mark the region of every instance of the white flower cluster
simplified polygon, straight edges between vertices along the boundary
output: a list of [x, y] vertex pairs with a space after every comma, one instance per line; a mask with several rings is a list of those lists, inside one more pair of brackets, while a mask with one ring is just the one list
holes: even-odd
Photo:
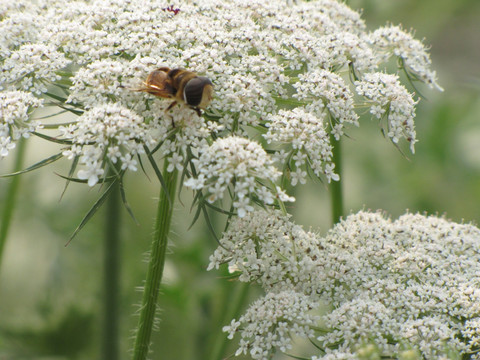
[[212, 203], [219, 199], [222, 199], [227, 189], [232, 186], [232, 192], [235, 196], [233, 204], [238, 213], [238, 217], [244, 217], [246, 213], [254, 209], [251, 204], [252, 197], [257, 199], [266, 204], [273, 204], [276, 197], [282, 201], [294, 201], [294, 199], [288, 196], [278, 187], [275, 194], [271, 189], [271, 184], [281, 175], [273, 165], [273, 161], [259, 144], [244, 138], [232, 136], [225, 138], [219, 138], [210, 146], [206, 145], [198, 149], [198, 158], [194, 162], [198, 172], [197, 177], [188, 179], [184, 184], [192, 189], [205, 191], [208, 201]]
[[[227, 262], [230, 268], [241, 270], [240, 280], [246, 282], [258, 281], [264, 288], [280, 290], [285, 287], [290, 288], [293, 284], [307, 283], [310, 271], [306, 271], [306, 266], [312, 266], [312, 272], [316, 266], [313, 262], [306, 263], [305, 253], [309, 252], [313, 258], [321, 255], [316, 248], [316, 237], [311, 233], [307, 233], [299, 226], [292, 223], [287, 216], [282, 215], [280, 211], [269, 212], [265, 211], [255, 211], [242, 218], [236, 219], [232, 222], [227, 232], [223, 234], [221, 241], [222, 246], [217, 248], [211, 257], [208, 269], [218, 268], [222, 264]], [[300, 289], [307, 293], [312, 293], [311, 289]]]
[[[8, 57], [13, 49], [17, 48], [22, 44], [28, 42], [36, 42], [38, 33], [37, 21], [38, 13], [32, 13], [24, 8], [21, 9], [21, 17], [19, 12], [15, 11], [8, 12], [3, 8], [6, 4], [6, 2], [2, 2], [0, 12], [0, 16], [2, 20], [0, 23], [0, 57], [4, 58]], [[20, 2], [9, 2], [12, 4], [17, 4]]]
[[[52, 82], [67, 92], [68, 102], [85, 110], [95, 107], [106, 101], [120, 103], [148, 120], [162, 118], [163, 133], [170, 131], [179, 117], [196, 117], [195, 111], [184, 112], [175, 107], [169, 115], [163, 112], [170, 102], [134, 90], [139, 88], [149, 72], [160, 66], [182, 67], [209, 77], [215, 86], [215, 96], [206, 113], [226, 130], [238, 135], [247, 133], [247, 126], [265, 126], [271, 117], [299, 107], [321, 119], [327, 116], [331, 123], [329, 130], [339, 140], [348, 125], [358, 125], [358, 116], [355, 112], [354, 84], [348, 81], [348, 72], [354, 72], [353, 78], [369, 82], [368, 74], [381, 70], [382, 62], [386, 62], [390, 56], [399, 56], [409, 71], [421, 81], [436, 85], [435, 74], [430, 68], [430, 60], [424, 45], [399, 28], [390, 26], [368, 34], [359, 13], [334, 0], [299, 1], [287, 7], [284, 1], [238, 0], [206, 0], [199, 3], [181, 0], [172, 5], [162, 1], [149, 2], [120, 0], [77, 1], [66, 6], [64, 2], [51, 0], [48, 5], [22, 2], [4, 7], [0, 24], [0, 46], [2, 70], [0, 77], [0, 88], [28, 90], [38, 94], [46, 91]], [[165, 142], [167, 157], [182, 156], [182, 150], [172, 148], [176, 141]], [[327, 156], [314, 166], [313, 173], [324, 173], [329, 165]], [[200, 139], [216, 126], [194, 126]], [[408, 95], [397, 100], [397, 108], [411, 108]], [[312, 153], [324, 153], [324, 143], [318, 142], [318, 149], [309, 144]], [[304, 175], [292, 176], [292, 183], [302, 182]], [[189, 135], [190, 146], [202, 146], [198, 143]], [[403, 137], [393, 131], [392, 140]], [[179, 148], [185, 146], [185, 138], [178, 143]]]
[[135, 157], [144, 152], [143, 144], [152, 145], [156, 144], [151, 132], [151, 128], [147, 127], [142, 118], [130, 110], [117, 104], [106, 103], [92, 108], [81, 115], [76, 122], [60, 128], [63, 138], [71, 141], [71, 146], [62, 153], [69, 159], [79, 157], [79, 164], [85, 167], [78, 171], [79, 179], [87, 180], [89, 186], [94, 186], [105, 175], [105, 168], [109, 167], [114, 171], [114, 164], [120, 163], [119, 169], [124, 170], [128, 169], [133, 171], [137, 171], [137, 161]]
[[242, 315], [238, 321], [233, 320], [230, 325], [223, 328], [223, 331], [230, 333], [228, 336], [231, 340], [242, 325], [242, 339], [235, 355], [247, 354], [253, 359], [269, 359], [273, 349], [278, 347], [283, 353], [292, 348], [291, 337], [296, 336], [306, 338], [314, 338], [314, 333], [313, 329], [317, 324], [319, 317], [310, 313], [312, 309], [318, 308], [318, 304], [309, 297], [294, 291], [285, 290], [277, 293], [270, 292], [264, 297], [252, 303], [244, 315]]
[[64, 54], [58, 51], [54, 46], [45, 44], [23, 44], [17, 50], [13, 51], [10, 55], [2, 64], [2, 71], [0, 74], [0, 91], [5, 89], [12, 90], [16, 89], [33, 92], [38, 95], [47, 91], [47, 85], [62, 78], [55, 72], [66, 67], [70, 61], [66, 59]]
[[401, 27], [390, 25], [391, 26], [382, 27], [372, 32], [368, 37], [368, 42], [372, 44], [377, 51], [380, 61], [385, 62], [390, 56], [395, 56], [402, 60], [403, 64], [408, 72], [432, 88], [436, 88], [441, 91], [443, 91], [442, 87], [437, 82], [435, 71], [431, 71], [431, 60], [426, 48], [421, 41], [414, 39], [412, 35], [404, 31]]
[[352, 124], [358, 127], [358, 116], [354, 111], [353, 105], [354, 105], [353, 97], [348, 87], [342, 78], [338, 75], [327, 70], [315, 70], [306, 75], [302, 74], [298, 77], [300, 81], [294, 84], [297, 92], [293, 97], [303, 100], [310, 100], [307, 109], [315, 114], [322, 114], [326, 108], [332, 124], [332, 132], [338, 141], [343, 134], [343, 130], [346, 124]]
[[264, 136], [268, 143], [275, 142], [286, 144], [291, 146], [290, 155], [286, 156], [292, 159], [294, 171], [290, 172], [291, 180], [291, 184], [294, 186], [299, 182], [303, 184], [306, 182], [307, 166], [312, 169], [315, 175], [319, 177], [324, 175], [329, 183], [332, 180], [339, 180], [339, 176], [333, 172], [335, 166], [332, 162], [332, 148], [328, 134], [325, 129], [324, 119], [325, 115], [321, 113], [317, 116], [299, 107], [292, 110], [280, 110], [277, 115], [269, 115], [267, 124], [268, 132]]
[[361, 81], [356, 82], [356, 89], [357, 93], [367, 98], [371, 104], [370, 113], [378, 119], [387, 118], [387, 135], [396, 145], [401, 138], [405, 138], [410, 144], [410, 150], [414, 154], [414, 146], [417, 141], [414, 126], [415, 108], [416, 102], [413, 98], [412, 94], [407, 91], [404, 86], [400, 84], [398, 76], [384, 73], [370, 73], [364, 75]]
[[148, 57], [142, 57], [138, 56], [130, 60], [120, 58], [116, 59], [109, 58], [96, 60], [79, 69], [71, 79], [72, 83], [69, 89], [69, 95], [66, 102], [71, 104], [78, 105], [86, 109], [96, 106], [108, 101], [120, 103], [142, 115], [147, 118], [154, 115], [149, 113], [149, 109], [156, 111], [156, 119], [170, 103], [159, 101], [154, 104], [148, 104], [144, 99], [148, 96], [135, 90], [141, 89], [142, 82], [153, 68], [159, 67], [162, 63], [155, 59]]
[[[227, 262], [230, 268], [240, 271], [240, 281], [257, 281], [267, 292], [266, 299], [271, 292], [275, 297], [283, 291], [291, 291], [300, 294], [317, 304], [328, 303], [333, 309], [321, 317], [322, 331], [316, 332], [315, 337], [308, 336], [328, 353], [324, 356], [316, 355], [315, 359], [331, 359], [360, 351], [359, 344], [373, 342], [380, 356], [395, 356], [401, 352], [417, 353], [427, 359], [439, 359], [454, 351], [476, 360], [480, 337], [480, 229], [468, 224], [457, 224], [438, 217], [407, 213], [394, 222], [378, 213], [359, 212], [338, 223], [324, 238], [304, 231], [278, 212], [255, 211], [241, 219], [235, 220], [220, 241], [221, 245], [210, 259], [209, 270]], [[257, 324], [252, 312], [247, 310], [248, 317], [234, 321], [226, 329], [232, 337], [235, 332], [242, 334], [241, 351], [255, 348], [259, 359], [268, 359], [275, 346], [270, 340], [274, 334], [275, 324], [271, 324], [271, 331], [263, 336], [263, 347], [258, 351], [258, 338], [253, 339], [251, 330], [243, 335], [243, 327], [254, 328], [265, 320], [260, 315]]]
[[337, 328], [338, 332], [331, 332], [320, 338], [325, 345], [332, 345], [341, 340], [347, 346], [375, 335], [375, 341], [385, 353], [395, 352], [402, 341], [417, 349], [428, 359], [435, 359], [444, 356], [449, 347], [468, 355], [475, 352], [479, 329], [476, 325], [480, 316], [480, 230], [473, 225], [452, 223], [442, 218], [407, 213], [394, 222], [378, 214], [361, 212], [350, 216], [331, 230], [322, 244], [325, 248], [325, 268], [328, 272], [326, 283], [330, 292], [328, 298], [336, 309], [325, 318], [327, 327]]
[[7, 156], [10, 150], [15, 149], [15, 141], [21, 137], [28, 138], [31, 133], [42, 128], [40, 121], [29, 120], [29, 116], [33, 109], [43, 106], [43, 100], [36, 98], [33, 94], [20, 91], [5, 91], [0, 93], [0, 159]]

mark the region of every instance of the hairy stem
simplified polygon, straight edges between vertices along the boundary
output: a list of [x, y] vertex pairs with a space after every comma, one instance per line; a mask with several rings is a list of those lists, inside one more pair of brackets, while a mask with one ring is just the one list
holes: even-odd
[[343, 180], [342, 176], [341, 141], [339, 140], [335, 140], [334, 136], [330, 134], [330, 141], [333, 146], [333, 161], [335, 165], [335, 171], [340, 177], [340, 181], [333, 181], [330, 183], [331, 203], [332, 221], [332, 225], [338, 223], [343, 215], [343, 197], [342, 184]]
[[[15, 176], [9, 180], [9, 183], [5, 190], [6, 190], [6, 195], [2, 211], [2, 215], [0, 221], [0, 269], [2, 264], [3, 253], [14, 210], [20, 182], [20, 176]], [[25, 154], [26, 143], [24, 139], [20, 139], [20, 140], [17, 144], [16, 158], [14, 164], [14, 172], [20, 171], [22, 167]]]
[[175, 169], [171, 174], [166, 171], [168, 164], [165, 160], [163, 172], [166, 188], [161, 188], [151, 250], [148, 270], [143, 295], [142, 305], [140, 313], [134, 348], [133, 360], [142, 360], [146, 359], [148, 352], [157, 303], [163, 272], [167, 247], [168, 237], [172, 216], [178, 173]]

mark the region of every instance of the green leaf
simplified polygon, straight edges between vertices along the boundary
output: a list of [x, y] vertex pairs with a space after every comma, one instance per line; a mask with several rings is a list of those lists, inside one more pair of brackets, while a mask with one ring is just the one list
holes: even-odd
[[[201, 211], [202, 205], [200, 205], [200, 201], [199, 203], [196, 210], [192, 221], [187, 230], [188, 231], [192, 228], [198, 219], [201, 213]], [[198, 193], [200, 193], [199, 191], [194, 198], [197, 198]], [[195, 199], [193, 203], [192, 204], [192, 208], [195, 201]]]
[[60, 199], [60, 201], [63, 197], [71, 180], [69, 179], [72, 178], [79, 161], [79, 155], [78, 155], [74, 157], [68, 176], [65, 186], [61, 194]]
[[[77, 183], [81, 183], [85, 184], [89, 182], [88, 181], [87, 179], [81, 179], [67, 176], [59, 174], [60, 173], [54, 173], [58, 176], [66, 180]], [[100, 184], [107, 183], [108, 183], [115, 180], [116, 176], [111, 176], [107, 177], [98, 180], [100, 181], [96, 182]]]
[[[61, 110], [61, 111], [56, 112], [46, 115], [39, 117], [35, 117], [35, 120], [45, 119], [54, 117], [58, 115], [60, 115], [68, 111], [64, 110]], [[44, 125], [44, 127], [47, 126], [51, 126], [49, 125]]]
[[139, 226], [140, 225], [135, 216], [126, 198], [126, 195], [123, 182], [123, 175], [120, 179], [119, 177], [119, 187], [123, 204], [125, 207], [125, 208], [137, 226]]
[[206, 223], [208, 228], [212, 234], [216, 241], [216, 242], [220, 244], [220, 241], [216, 233], [212, 223], [210, 219], [207, 211], [204, 205], [199, 206], [201, 207]]
[[308, 339], [312, 345], [323, 353], [325, 353], [325, 352], [324, 348], [320, 347], [319, 345], [309, 338]]
[[[195, 195], [194, 200], [192, 203], [192, 207], [198, 201], [198, 207], [193, 220], [189, 228], [189, 229], [195, 224], [199, 217], [200, 211], [202, 211], [208, 228], [219, 245], [220, 243], [219, 239], [214, 229], [209, 217], [207, 210], [205, 206], [206, 202], [203, 195], [201, 191], [197, 191]], [[192, 175], [196, 177], [197, 173], [194, 165], [192, 161], [189, 161], [190, 166]], [[188, 148], [187, 152], [189, 159], [194, 157], [190, 148]]]
[[285, 353], [285, 355], [291, 358], [298, 360], [308, 360], [311, 358], [307, 358], [293, 355]]
[[62, 153], [58, 153], [33, 165], [23, 170], [8, 174], [0, 175], [0, 178], [3, 178], [15, 176], [32, 171], [52, 163], [63, 157]]
[[36, 132], [32, 132], [32, 134], [46, 140], [56, 143], [64, 145], [72, 145], [72, 140], [60, 139], [53, 137], [40, 133]]
[[212, 204], [207, 201], [204, 201], [204, 205], [218, 212], [231, 217], [236, 215], [236, 213], [228, 210], [225, 210]]
[[165, 192], [167, 199], [168, 200], [170, 205], [172, 204], [169, 194], [168, 190], [167, 192], [168, 187], [167, 187], [164, 179], [162, 174], [153, 158], [152, 154], [146, 145], [144, 145], [144, 148], [147, 156], [157, 177], [159, 180], [162, 187]]
[[425, 99], [427, 98], [417, 89], [417, 88], [414, 83], [414, 81], [424, 82], [416, 75], [416, 74], [409, 70], [405, 64], [404, 59], [401, 57], [398, 58], [399, 66], [403, 71], [404, 72], [409, 83], [420, 98]]
[[138, 153], [137, 156], [140, 166], [142, 170], [142, 171], [149, 181], [151, 181], [147, 173], [146, 172], [141, 156]]
[[63, 103], [66, 103], [67, 99], [67, 98], [54, 94], [50, 92], [47, 92], [44, 94], [54, 99]]
[[75, 237], [79, 232], [88, 222], [95, 214], [97, 211], [103, 204], [114, 187], [115, 183], [119, 180], [113, 180], [105, 191], [95, 203], [82, 220], [71, 236], [69, 240], [65, 246], [69, 246], [68, 245]]
[[[78, 110], [72, 109], [72, 108], [65, 105], [67, 98], [48, 92], [44, 93], [46, 95], [58, 101], [59, 102], [51, 102], [55, 105], [78, 116], [82, 115], [85, 112], [82, 110]], [[72, 104], [71, 106], [77, 108], [82, 109], [81, 105]]]

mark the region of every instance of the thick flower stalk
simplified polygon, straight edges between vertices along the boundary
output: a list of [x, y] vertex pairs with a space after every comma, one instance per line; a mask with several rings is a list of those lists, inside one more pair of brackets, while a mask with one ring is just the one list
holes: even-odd
[[[249, 353], [253, 359], [267, 359], [276, 350], [284, 351], [290, 348], [291, 340], [284, 338], [278, 343], [279, 334], [296, 334], [313, 340], [325, 352], [312, 351], [312, 359], [365, 358], [360, 355], [369, 349], [361, 344], [372, 344], [370, 351], [378, 356], [400, 358], [400, 353], [415, 355], [414, 359], [437, 359], [455, 353], [475, 359], [479, 350], [480, 328], [480, 291], [477, 286], [480, 279], [480, 229], [470, 224], [457, 224], [442, 218], [408, 213], [393, 221], [378, 213], [361, 212], [350, 216], [338, 224], [324, 237], [305, 231], [278, 212], [259, 211], [234, 221], [220, 242], [220, 246], [211, 258], [210, 269], [227, 262], [230, 269], [238, 273], [240, 281], [257, 282], [264, 288], [267, 294], [255, 303], [238, 319], [225, 328], [231, 338], [238, 332], [242, 338], [237, 353]], [[280, 315], [285, 301], [306, 301], [310, 306], [300, 307], [290, 306], [297, 315], [287, 321]], [[321, 316], [314, 322], [314, 304], [328, 304], [331, 310], [319, 312], [320, 306], [316, 306], [316, 314]], [[267, 305], [278, 312], [259, 310]], [[270, 317], [265, 328], [266, 316]]]

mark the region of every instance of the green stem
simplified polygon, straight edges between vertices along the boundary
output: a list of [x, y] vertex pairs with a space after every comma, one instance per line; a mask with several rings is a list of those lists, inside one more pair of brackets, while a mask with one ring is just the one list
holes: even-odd
[[120, 228], [121, 221], [120, 202], [120, 193], [118, 181], [117, 180], [107, 200], [106, 219], [104, 241], [105, 245], [104, 252], [104, 319], [103, 350], [103, 359], [117, 360], [119, 357], [119, 333], [118, 329], [119, 309], [119, 278]]
[[166, 189], [161, 188], [156, 220], [153, 237], [148, 270], [143, 295], [142, 305], [139, 319], [134, 348], [133, 360], [143, 360], [147, 358], [154, 319], [156, 312], [156, 308], [163, 272], [168, 239], [168, 235], [172, 217], [173, 209], [173, 203], [175, 196], [178, 174], [177, 169], [170, 173], [166, 171], [168, 164], [165, 160], [163, 172], [166, 185]]
[[[225, 297], [226, 302], [228, 300], [229, 307], [224, 313], [225, 315], [222, 320], [221, 324], [225, 325], [229, 324], [232, 319], [237, 319], [240, 317], [240, 313], [244, 306], [250, 287], [250, 283], [238, 283], [233, 293], [229, 296]], [[225, 358], [224, 354], [226, 348], [229, 341], [226, 334], [222, 333], [220, 334], [215, 334], [215, 340], [211, 358], [211, 360], [220, 360]]]
[[332, 181], [330, 184], [331, 201], [332, 221], [332, 225], [333, 225], [339, 222], [344, 213], [343, 206], [343, 197], [342, 184], [343, 180], [342, 176], [341, 141], [339, 140], [335, 140], [334, 136], [330, 134], [330, 141], [333, 146], [333, 161], [335, 165], [335, 171], [340, 177], [340, 181]]
[[[6, 190], [6, 196], [2, 213], [0, 224], [0, 269], [2, 264], [3, 253], [14, 210], [17, 195], [20, 182], [20, 176], [14, 176], [10, 181]], [[26, 142], [24, 139], [20, 139], [16, 146], [17, 150], [14, 165], [14, 172], [20, 171], [23, 166], [23, 162], [25, 155]]]

